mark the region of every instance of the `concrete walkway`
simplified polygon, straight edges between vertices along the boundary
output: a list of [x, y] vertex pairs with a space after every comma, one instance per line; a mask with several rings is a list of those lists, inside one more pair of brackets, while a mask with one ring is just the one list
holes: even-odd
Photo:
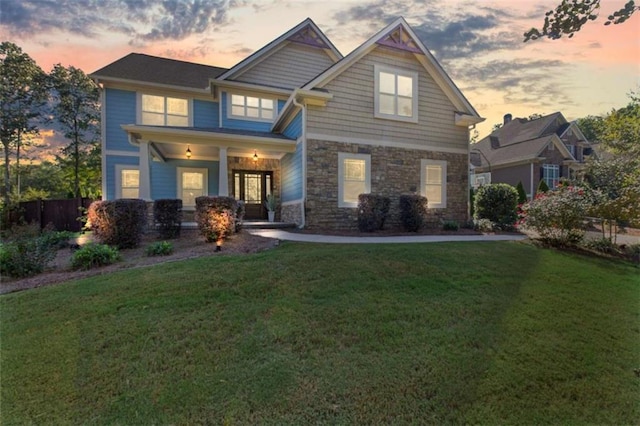
[[390, 236], [382, 237], [378, 236], [364, 237], [355, 237], [324, 235], [288, 232], [283, 230], [275, 229], [249, 229], [248, 232], [254, 235], [282, 240], [302, 242], [325, 243], [350, 244], [367, 243], [381, 244], [388, 243], [412, 243], [457, 242], [480, 241], [518, 241], [528, 238], [522, 235], [434, 235], [398, 236]]

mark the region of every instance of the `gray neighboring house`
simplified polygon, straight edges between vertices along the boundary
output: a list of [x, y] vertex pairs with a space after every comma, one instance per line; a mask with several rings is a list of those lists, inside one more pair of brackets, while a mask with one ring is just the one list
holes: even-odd
[[575, 122], [568, 122], [560, 112], [555, 113], [531, 120], [524, 118], [512, 118], [511, 114], [505, 115], [503, 126], [470, 147], [471, 185], [476, 187], [486, 183], [505, 183], [515, 186], [521, 181], [529, 198], [534, 195], [540, 181], [544, 180], [550, 188], [556, 187], [560, 179], [577, 176], [584, 167], [585, 161], [595, 153], [590, 143], [585, 137]]

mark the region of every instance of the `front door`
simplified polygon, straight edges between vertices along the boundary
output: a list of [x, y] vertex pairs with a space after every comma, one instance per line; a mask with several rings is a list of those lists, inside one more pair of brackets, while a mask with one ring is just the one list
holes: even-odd
[[267, 211], [264, 202], [268, 194], [271, 194], [273, 187], [273, 172], [267, 171], [255, 171], [233, 170], [234, 177], [233, 194], [236, 199], [245, 201], [245, 219], [250, 220], [256, 220], [267, 219]]

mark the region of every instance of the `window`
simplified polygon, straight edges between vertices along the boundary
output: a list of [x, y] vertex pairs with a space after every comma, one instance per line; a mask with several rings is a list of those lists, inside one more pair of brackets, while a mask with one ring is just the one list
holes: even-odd
[[187, 99], [175, 98], [160, 96], [141, 94], [141, 123], [145, 125], [164, 126], [176, 126], [185, 127], [189, 125], [189, 103]]
[[574, 158], [576, 158], [576, 146], [574, 145], [567, 145], [567, 147], [569, 151]]
[[139, 168], [132, 166], [116, 165], [116, 189], [115, 198], [139, 198]]
[[200, 196], [207, 195], [208, 193], [208, 169], [186, 168], [178, 167], [178, 186], [177, 190], [178, 198], [182, 199], [183, 205], [185, 207], [195, 207], [195, 199]]
[[427, 197], [429, 208], [446, 208], [446, 174], [447, 166], [446, 161], [430, 160], [421, 160], [421, 195]]
[[338, 173], [339, 183], [338, 194], [339, 198], [338, 203], [338, 207], [357, 207], [359, 194], [370, 192], [371, 171], [370, 170], [370, 155], [366, 154], [360, 154], [338, 153]]
[[548, 187], [552, 189], [558, 186], [559, 178], [559, 166], [551, 164], [543, 164], [543, 178]]
[[253, 119], [257, 120], [270, 121], [274, 120], [276, 109], [276, 101], [272, 99], [261, 98], [235, 94], [231, 94], [230, 99], [230, 116]]
[[418, 74], [414, 72], [375, 65], [374, 69], [375, 75], [375, 117], [414, 122], [418, 121], [417, 101], [418, 95]]

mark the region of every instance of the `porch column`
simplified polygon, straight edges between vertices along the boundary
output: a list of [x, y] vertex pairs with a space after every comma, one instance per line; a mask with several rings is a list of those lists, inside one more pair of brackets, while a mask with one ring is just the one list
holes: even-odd
[[227, 147], [219, 147], [219, 181], [218, 196], [228, 196], [229, 194], [228, 174]]
[[139, 144], [139, 198], [147, 201], [151, 201], [150, 172], [150, 156], [149, 145], [148, 141], [140, 141]]

